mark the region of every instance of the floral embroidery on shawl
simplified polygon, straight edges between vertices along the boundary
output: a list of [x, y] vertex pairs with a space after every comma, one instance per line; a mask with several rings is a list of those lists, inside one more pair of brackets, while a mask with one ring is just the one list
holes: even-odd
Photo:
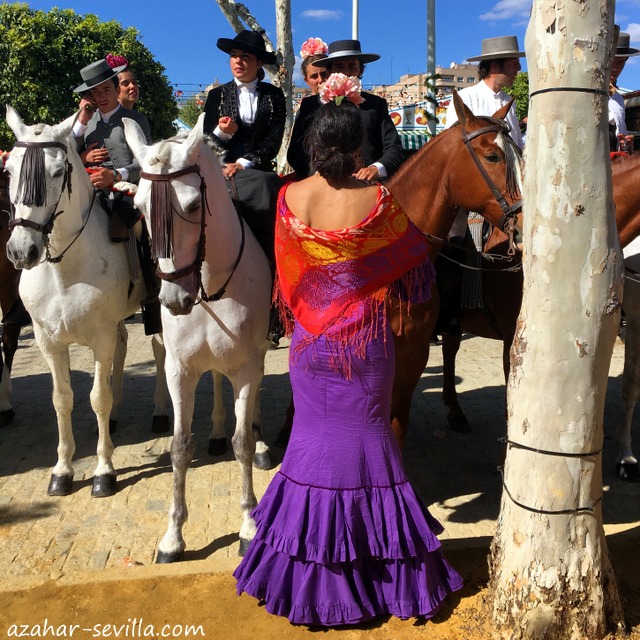
[[286, 204], [285, 195], [288, 184], [284, 186], [279, 195], [275, 237], [277, 276], [274, 297], [280, 308], [287, 334], [292, 334], [294, 319], [308, 332], [308, 341], [298, 342], [300, 352], [320, 336], [324, 336], [333, 356], [329, 365], [350, 377], [351, 367], [348, 354], [365, 357], [367, 343], [378, 333], [380, 321], [386, 329], [387, 315], [385, 302], [391, 294], [407, 305], [429, 301], [436, 272], [427, 256], [427, 243], [421, 231], [411, 222], [386, 188], [380, 185], [376, 204], [371, 214], [357, 226], [345, 230], [322, 231], [309, 228], [294, 216]]

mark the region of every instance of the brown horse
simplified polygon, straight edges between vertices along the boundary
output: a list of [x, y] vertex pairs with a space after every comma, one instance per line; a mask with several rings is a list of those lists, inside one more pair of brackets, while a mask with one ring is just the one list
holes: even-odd
[[[430, 241], [430, 258], [435, 261], [460, 207], [479, 212], [492, 224], [500, 228], [513, 227], [519, 210], [517, 180], [519, 168], [519, 156], [512, 143], [503, 120], [510, 106], [506, 105], [491, 117], [475, 117], [454, 92], [454, 102], [460, 124], [439, 134], [404, 164], [388, 184], [390, 190], [415, 224], [426, 234]], [[392, 428], [402, 446], [408, 428], [411, 400], [415, 388], [428, 360], [429, 342], [439, 312], [439, 296], [434, 286], [432, 299], [426, 305], [413, 305], [410, 317], [400, 314], [397, 305], [391, 308], [391, 322], [395, 334], [403, 333], [395, 339], [396, 367], [391, 410]], [[285, 422], [276, 439], [278, 445], [286, 445], [293, 417], [293, 405], [290, 405]]]
[[[492, 261], [483, 257], [482, 287], [484, 307], [480, 309], [460, 309], [460, 324], [462, 331], [481, 337], [503, 340], [503, 359], [505, 380], [509, 372], [509, 354], [514, 335], [522, 299], [523, 279], [521, 270], [506, 270], [518, 265], [520, 257], [515, 255], [512, 261]], [[631, 424], [634, 407], [640, 395], [640, 283], [640, 273], [628, 274], [625, 285], [623, 306], [627, 322], [625, 342], [625, 363], [623, 377], [623, 402], [625, 406], [625, 416], [618, 429], [616, 439], [620, 448], [618, 473], [636, 478], [638, 473], [637, 464], [631, 450]], [[640, 235], [640, 154], [615, 160], [612, 165], [613, 195], [616, 206], [616, 223], [621, 244], [623, 248]], [[470, 425], [458, 401], [455, 383], [455, 358], [460, 346], [460, 336], [445, 335], [442, 340], [443, 356], [443, 400], [448, 409], [448, 420], [452, 429], [464, 432], [470, 430]], [[495, 229], [492, 235], [494, 241], [493, 246], [485, 248], [486, 253], [506, 256], [507, 237]], [[630, 467], [624, 470], [625, 462]]]
[[17, 347], [21, 327], [30, 321], [19, 297], [18, 288], [20, 273], [7, 258], [6, 245], [10, 235], [10, 231], [8, 226], [10, 205], [7, 193], [7, 182], [4, 172], [0, 171], [0, 308], [2, 320], [2, 351], [0, 351], [0, 427], [8, 425], [13, 419], [15, 415], [12, 405], [10, 375], [13, 360]]

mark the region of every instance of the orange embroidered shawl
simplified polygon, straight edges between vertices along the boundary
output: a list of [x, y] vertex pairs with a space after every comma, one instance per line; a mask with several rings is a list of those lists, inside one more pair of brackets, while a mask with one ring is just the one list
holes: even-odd
[[[412, 223], [387, 189], [380, 185], [376, 204], [370, 215], [355, 227], [334, 231], [321, 231], [310, 228], [297, 219], [287, 207], [285, 197], [287, 185], [279, 193], [275, 235], [277, 275], [275, 298], [285, 303], [301, 326], [313, 336], [327, 335], [342, 342], [349, 342], [373, 317], [364, 318], [362, 301], [367, 300], [382, 302], [395, 281], [400, 280], [395, 289], [400, 297], [409, 303], [426, 302], [430, 297], [430, 286], [435, 278], [435, 272], [427, 256], [427, 242], [421, 231]], [[377, 317], [379, 304], [368, 307]], [[285, 322], [289, 334], [293, 327]]]

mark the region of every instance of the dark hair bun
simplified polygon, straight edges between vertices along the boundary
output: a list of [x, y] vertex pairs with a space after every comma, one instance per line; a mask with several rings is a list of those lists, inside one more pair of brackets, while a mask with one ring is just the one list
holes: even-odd
[[341, 181], [355, 172], [357, 168], [357, 155], [361, 147], [364, 135], [364, 130], [358, 107], [347, 100], [343, 100], [340, 105], [336, 105], [333, 101], [323, 105], [316, 112], [305, 137], [305, 148], [312, 159], [313, 166], [318, 173], [331, 183]]

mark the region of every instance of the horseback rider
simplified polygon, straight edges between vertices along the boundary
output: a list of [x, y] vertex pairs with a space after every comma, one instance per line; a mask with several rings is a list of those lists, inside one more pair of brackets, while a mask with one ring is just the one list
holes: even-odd
[[[276, 55], [267, 51], [262, 34], [244, 29], [232, 39], [218, 38], [217, 47], [228, 55], [233, 80], [209, 91], [205, 107], [204, 131], [222, 158], [224, 175], [234, 183], [230, 190], [237, 209], [252, 231], [267, 257], [273, 273], [275, 266], [274, 239], [276, 200], [282, 181], [274, 170], [274, 161], [281, 146], [286, 120], [286, 104], [282, 89], [264, 81], [265, 73], [262, 64], [276, 64]], [[283, 331], [277, 313], [273, 311], [271, 315], [269, 338], [276, 348]]]
[[[124, 108], [118, 101], [118, 75], [127, 65], [112, 68], [104, 58], [81, 69], [80, 74], [84, 82], [73, 90], [81, 95], [79, 114], [73, 129], [78, 151], [85, 165], [89, 168], [91, 181], [104, 208], [111, 215], [111, 239], [115, 242], [123, 242], [129, 239], [129, 231], [141, 220], [141, 213], [133, 206], [133, 198], [124, 191], [114, 190], [114, 184], [124, 182], [138, 184], [140, 167], [127, 144], [124, 133], [123, 118], [131, 118], [140, 125], [149, 143], [151, 138], [148, 120], [142, 113]], [[161, 332], [160, 305], [157, 297], [158, 289], [155, 267], [146, 248], [148, 241], [142, 240], [140, 251], [140, 266], [149, 297], [142, 302], [146, 335]]]
[[640, 49], [630, 47], [630, 33], [620, 32], [618, 36], [616, 52], [611, 67], [610, 88], [608, 106], [611, 137], [610, 142], [610, 151], [619, 151], [632, 152], [634, 144], [633, 136], [628, 133], [625, 116], [625, 110], [624, 99], [618, 90], [617, 81], [626, 64], [629, 57], [640, 55]]

